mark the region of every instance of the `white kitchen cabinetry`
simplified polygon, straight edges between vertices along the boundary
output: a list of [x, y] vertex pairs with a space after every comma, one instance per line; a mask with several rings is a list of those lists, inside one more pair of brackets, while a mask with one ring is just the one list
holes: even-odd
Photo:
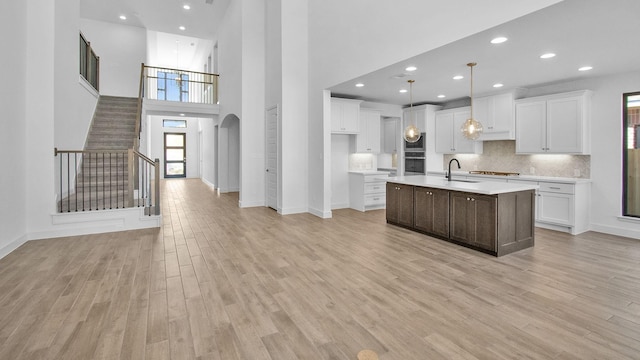
[[375, 154], [380, 153], [380, 112], [366, 109], [360, 109], [360, 122], [359, 126], [360, 132], [356, 135], [355, 144], [355, 153], [373, 153]]
[[479, 140], [515, 140], [515, 117], [514, 94], [510, 93], [501, 94], [474, 99], [474, 118], [483, 125], [483, 132], [480, 136]]
[[465, 138], [460, 130], [461, 125], [470, 117], [470, 111], [468, 107], [460, 108], [437, 111], [435, 114], [435, 149], [436, 153], [451, 154], [481, 154], [483, 150], [483, 145], [482, 141], [473, 141]]
[[590, 154], [590, 91], [578, 91], [516, 100], [516, 153], [523, 154], [552, 153], [559, 154]]
[[383, 179], [388, 176], [388, 172], [349, 172], [349, 190], [350, 208], [362, 211], [385, 208], [386, 204], [386, 180]]
[[387, 118], [383, 120], [384, 125], [383, 128], [383, 152], [389, 154], [398, 153], [398, 144], [399, 136], [397, 130], [398, 118]]
[[569, 183], [545, 181], [533, 181], [515, 180], [509, 179], [509, 182], [515, 182], [531, 184], [536, 184], [540, 187], [536, 192], [536, 226], [567, 232], [575, 235], [588, 230], [589, 216], [589, 182], [583, 182]]
[[355, 100], [336, 98], [331, 98], [331, 133], [351, 134], [355, 134], [359, 133], [360, 116], [360, 105], [361, 101]]

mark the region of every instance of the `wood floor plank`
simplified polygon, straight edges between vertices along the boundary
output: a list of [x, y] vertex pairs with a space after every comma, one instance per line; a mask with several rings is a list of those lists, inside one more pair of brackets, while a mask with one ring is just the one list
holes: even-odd
[[219, 194], [197, 179], [161, 181], [163, 222], [161, 228], [30, 241], [0, 260], [0, 359], [196, 359], [200, 360], [255, 359], [354, 359], [359, 349], [375, 349], [381, 360], [444, 359], [498, 360], [509, 359], [640, 359], [640, 241], [591, 231], [577, 236], [537, 228], [535, 247], [497, 258], [386, 224], [384, 210], [361, 212], [348, 209], [334, 210], [332, 219], [321, 219], [310, 214], [282, 215], [268, 208], [238, 208], [238, 193]]

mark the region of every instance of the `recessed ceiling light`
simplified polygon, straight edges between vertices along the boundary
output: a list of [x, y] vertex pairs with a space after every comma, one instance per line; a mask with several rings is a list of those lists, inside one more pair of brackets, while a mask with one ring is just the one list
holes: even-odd
[[190, 5], [186, 4], [184, 4], [183, 7], [183, 9], [188, 10], [192, 9], [191, 8]]
[[437, 98], [445, 98], [446, 96], [442, 94], [438, 95], [437, 94]]
[[556, 56], [556, 54], [552, 53], [546, 53], [540, 56], [541, 59], [548, 59], [552, 58]]
[[492, 86], [495, 88], [499, 88], [505, 86], [501, 83], [497, 83]]
[[457, 75], [452, 78], [455, 80], [460, 80], [464, 78], [465, 77], [461, 75]]
[[491, 40], [492, 45], [493, 44], [499, 44], [507, 41], [508, 39], [505, 37], [497, 37]]
[[364, 87], [364, 84], [362, 83], [358, 83], [354, 85], [357, 87]]
[[179, 29], [183, 31], [186, 29], [185, 26], [179, 26]]
[[577, 70], [582, 71], [588, 71], [593, 69], [593, 67], [589, 66], [585, 66], [581, 67]]
[[405, 93], [409, 90], [403, 89], [399, 90], [400, 93]]
[[125, 20], [128, 18], [124, 15], [120, 15], [119, 17], [121, 20]]
[[178, 114], [181, 116], [185, 116], [185, 114], [183, 113]]
[[413, 66], [407, 66], [409, 67], [405, 68], [405, 70], [411, 72], [417, 70], [417, 67]]

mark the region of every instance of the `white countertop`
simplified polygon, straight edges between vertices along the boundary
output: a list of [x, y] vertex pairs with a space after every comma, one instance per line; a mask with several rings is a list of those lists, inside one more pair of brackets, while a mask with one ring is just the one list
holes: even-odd
[[371, 175], [379, 175], [386, 176], [390, 173], [387, 171], [367, 170], [356, 170], [352, 171], [350, 171], [348, 172], [352, 174]]
[[[591, 179], [585, 178], [577, 178], [555, 177], [544, 176], [526, 175], [505, 176], [495, 175], [471, 174], [467, 171], [452, 171], [453, 179], [457, 176], [464, 176], [481, 177], [485, 178], [489, 181], [492, 179], [522, 180], [527, 181], [542, 181], [573, 184], [582, 183], [587, 183], [591, 182]], [[428, 175], [438, 174], [444, 178], [446, 171], [428, 171]]]
[[446, 178], [438, 176], [400, 176], [396, 177], [390, 177], [384, 180], [390, 182], [415, 186], [436, 188], [455, 191], [459, 191], [490, 195], [530, 190], [536, 190], [538, 186], [534, 185], [519, 183], [494, 182], [489, 180], [476, 182], [466, 182], [453, 180], [448, 182]]

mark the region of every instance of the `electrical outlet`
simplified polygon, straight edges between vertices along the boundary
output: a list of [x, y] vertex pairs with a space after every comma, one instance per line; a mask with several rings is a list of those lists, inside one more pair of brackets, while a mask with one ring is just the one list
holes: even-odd
[[574, 177], [580, 177], [581, 175], [580, 169], [574, 169]]
[[530, 174], [535, 174], [535, 167], [530, 167]]

